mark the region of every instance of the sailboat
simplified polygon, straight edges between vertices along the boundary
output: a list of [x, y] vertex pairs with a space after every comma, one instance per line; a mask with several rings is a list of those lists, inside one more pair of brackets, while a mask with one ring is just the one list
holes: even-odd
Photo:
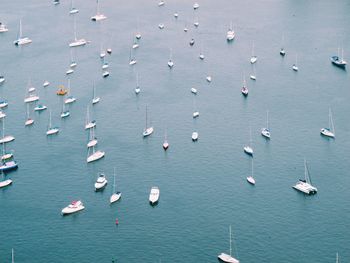
[[65, 104], [70, 104], [75, 102], [76, 100], [76, 98], [74, 96], [70, 95], [71, 88], [70, 83], [70, 79], [68, 79], [68, 89], [67, 87], [68, 91], [68, 95], [66, 99], [64, 101]]
[[202, 51], [202, 45], [200, 48], [199, 58], [200, 60], [204, 60], [205, 57]]
[[62, 108], [61, 115], [60, 113], [61, 118], [65, 118], [69, 116], [70, 116], [70, 111], [65, 108], [66, 103], [62, 103]]
[[249, 155], [251, 156], [253, 155], [252, 140], [252, 136], [251, 127], [250, 129], [250, 141], [249, 145], [245, 146], [244, 148], [244, 152]]
[[262, 128], [261, 132], [262, 136], [263, 136], [268, 139], [270, 139], [270, 135], [269, 124], [269, 113], [268, 110], [266, 114], [267, 116], [266, 123], [266, 127], [264, 128]]
[[[0, 181], [0, 188], [3, 188], [8, 186], [12, 184], [13, 181], [11, 179], [7, 179], [7, 180]], [[13, 260], [12, 262], [14, 262]]]
[[284, 48], [284, 34], [282, 37], [282, 44], [279, 52], [282, 57], [284, 57], [286, 54], [286, 52]]
[[137, 28], [136, 32], [135, 37], [137, 40], [141, 39], [141, 34], [139, 28], [139, 18], [137, 21]]
[[22, 34], [22, 22], [20, 19], [19, 28], [19, 32], [18, 39], [13, 42], [14, 44], [18, 46], [27, 44], [32, 43], [32, 40], [27, 37], [23, 37]]
[[253, 72], [250, 76], [250, 79], [255, 81], [256, 79], [255, 65], [253, 63]]
[[0, 139], [0, 143], [2, 144], [10, 142], [16, 139], [15, 138], [15, 137], [11, 135], [5, 135], [5, 119], [3, 119], [2, 122], [2, 136], [4, 136]]
[[229, 254], [223, 253], [222, 253], [218, 255], [218, 259], [222, 261], [222, 262], [231, 263], [239, 263], [239, 260], [233, 257], [232, 256], [232, 243], [231, 230], [231, 226], [230, 224], [229, 231], [229, 240], [230, 248], [230, 252]]
[[304, 158], [304, 174], [305, 178], [303, 179], [299, 179], [299, 181], [292, 187], [295, 189], [308, 195], [317, 193], [317, 188], [312, 185], [310, 176], [309, 171], [306, 160]]
[[50, 82], [49, 81], [45, 81], [43, 84], [43, 87], [46, 87], [50, 85]]
[[71, 0], [71, 7], [69, 13], [70, 14], [75, 14], [79, 12], [79, 10], [78, 9], [74, 7], [73, 0]]
[[165, 128], [164, 141], [162, 146], [165, 151], [169, 148], [169, 144], [167, 138], [167, 131]]
[[117, 191], [116, 190], [116, 178], [115, 167], [114, 169], [114, 177], [113, 188], [113, 192], [110, 198], [110, 204], [111, 204], [117, 201], [121, 198], [121, 192]]
[[252, 161], [255, 159], [252, 159], [251, 162], [251, 175], [247, 177], [248, 184], [249, 183], [253, 185], [255, 185], [255, 180], [253, 176], [254, 175], [254, 171], [253, 166], [254, 162]]
[[74, 38], [73, 43], [72, 41], [69, 45], [69, 47], [75, 47], [82, 46], [87, 44], [87, 41], [84, 39], [83, 38], [79, 39], [77, 38], [76, 29], [76, 19], [74, 15]]
[[135, 91], [136, 95], [139, 94], [141, 90], [140, 91], [139, 81], [139, 77], [137, 72], [136, 77], [136, 84]]
[[193, 105], [194, 110], [192, 115], [194, 119], [198, 117], [199, 117], [199, 111], [197, 109], [195, 97], [194, 96]]
[[245, 76], [243, 76], [243, 85], [241, 89], [241, 93], [242, 93], [244, 97], [248, 96], [249, 91], [247, 86], [246, 83]]
[[254, 52], [255, 50], [255, 45], [253, 41], [252, 50], [252, 57], [251, 55], [250, 63], [253, 64], [257, 62], [257, 57], [254, 53], [256, 52]]
[[193, 9], [195, 10], [199, 8], [199, 4], [197, 2], [193, 4]]
[[154, 130], [152, 126], [148, 127], [148, 109], [146, 105], [146, 117], [145, 128], [143, 132], [143, 137], [146, 137], [152, 134]]
[[34, 119], [30, 118], [29, 113], [29, 104], [25, 105], [27, 106], [26, 109], [26, 116], [27, 118], [25, 122], [25, 126], [29, 126], [33, 124], [34, 123]]
[[1, 100], [0, 101], [0, 109], [5, 108], [8, 106], [8, 101], [4, 99], [3, 99]]
[[336, 254], [336, 263], [339, 263], [338, 251]]
[[235, 33], [233, 28], [232, 21], [230, 25], [230, 26], [227, 32], [227, 40], [228, 42], [232, 41], [235, 37]]
[[2, 75], [0, 75], [0, 83], [1, 85], [4, 81], [5, 83], [5, 77]]
[[28, 90], [28, 95], [24, 100], [25, 103], [29, 103], [34, 102], [39, 100], [39, 96], [33, 93], [33, 92], [35, 89], [36, 88], [29, 87]]
[[[87, 163], [93, 162], [98, 160], [104, 157], [105, 156], [105, 152], [103, 151], [97, 150], [99, 151], [95, 151], [95, 146], [94, 146], [90, 148], [89, 147], [88, 152]], [[92, 149], [92, 153], [90, 155], [89, 152], [90, 154], [90, 149]]]
[[102, 46], [102, 42], [100, 45], [100, 55], [99, 55], [102, 60], [106, 55], [106, 52], [104, 50]]
[[108, 18], [103, 14], [100, 13], [99, 6], [99, 2], [98, 0], [96, 1], [97, 5], [96, 10], [96, 15], [92, 16], [91, 19], [93, 21], [100, 21]]
[[294, 71], [298, 71], [297, 60], [298, 56], [297, 58], [297, 54], [296, 53], [295, 64], [293, 64], [292, 68]]
[[6, 25], [0, 22], [0, 33], [8, 32], [9, 30], [6, 26]]
[[331, 109], [329, 107], [329, 125], [328, 127], [330, 128], [322, 128], [320, 132], [322, 136], [323, 134], [324, 136], [334, 138], [335, 136], [335, 132], [333, 120], [332, 115]]
[[339, 53], [339, 47], [338, 49], [338, 55], [336, 56], [332, 56], [331, 59], [332, 64], [338, 67], [345, 69], [345, 68], [347, 64], [348, 63], [344, 60], [343, 55], [344, 51], [343, 53], [343, 49], [342, 47], [341, 57]]
[[70, 68], [75, 68], [77, 65], [77, 63], [73, 57], [73, 52], [74, 51], [70, 50]]
[[139, 45], [137, 40], [139, 39], [135, 38], [133, 37], [135, 36], [132, 36], [133, 44], [132, 45], [132, 49], [135, 49], [139, 47]]
[[59, 132], [59, 128], [57, 127], [52, 127], [52, 123], [51, 110], [49, 112], [49, 123], [48, 128], [46, 134], [47, 136], [57, 134]]
[[170, 49], [170, 53], [169, 57], [168, 66], [170, 69], [174, 66], [174, 63], [172, 59], [172, 49]]
[[132, 56], [132, 50], [130, 47], [129, 61], [129, 65], [133, 65], [137, 63], [136, 59]]
[[85, 130], [90, 129], [96, 126], [96, 121], [94, 120], [90, 121], [89, 106], [87, 106], [87, 110], [86, 121]]
[[100, 97], [96, 96], [95, 84], [93, 82], [93, 96], [92, 103], [93, 105], [98, 103], [100, 101]]
[[2, 152], [1, 161], [5, 161], [11, 159], [13, 157], [13, 153], [11, 152], [6, 152], [6, 143], [2, 143]]
[[95, 131], [94, 127], [90, 129], [89, 132], [89, 142], [87, 144], [87, 148], [93, 147], [97, 145], [98, 141], [96, 137], [95, 136]]

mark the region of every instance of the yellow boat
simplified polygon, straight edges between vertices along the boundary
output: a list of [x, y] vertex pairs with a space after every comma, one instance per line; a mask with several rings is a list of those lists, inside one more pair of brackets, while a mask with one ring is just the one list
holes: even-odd
[[62, 96], [67, 94], [68, 90], [62, 85], [60, 85], [58, 91], [56, 93], [57, 95], [61, 95]]

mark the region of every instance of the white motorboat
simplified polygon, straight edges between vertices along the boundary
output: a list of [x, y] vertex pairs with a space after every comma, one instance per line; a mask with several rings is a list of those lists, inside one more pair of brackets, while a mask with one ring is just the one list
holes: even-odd
[[161, 0], [158, 4], [159, 7], [163, 6], [165, 3], [166, 2]]
[[231, 229], [231, 225], [229, 228], [229, 236], [230, 252], [229, 254], [223, 253], [222, 253], [218, 255], [218, 259], [222, 261], [222, 262], [229, 263], [237, 263], [241, 262], [237, 259], [233, 257], [232, 256], [232, 244]]
[[26, 103], [29, 103], [34, 102], [39, 100], [39, 96], [38, 96], [34, 94], [29, 94], [29, 96], [24, 99], [25, 104]]
[[345, 69], [345, 68], [347, 64], [347, 63], [344, 59], [343, 49], [342, 47], [341, 57], [339, 53], [339, 47], [338, 49], [338, 55], [336, 56], [332, 56], [331, 59], [332, 64], [340, 68]]
[[193, 113], [193, 118], [195, 118], [199, 117], [199, 113], [200, 112], [196, 111], [194, 112]]
[[143, 132], [143, 137], [146, 137], [152, 134], [154, 130], [152, 126], [149, 127], [148, 124], [148, 109], [146, 105], [146, 121], [145, 128]]
[[10, 179], [6, 179], [8, 180], [0, 181], [0, 188], [3, 188], [12, 184], [13, 181]]
[[5, 24], [4, 24], [0, 22], [0, 33], [8, 32], [9, 31]]
[[59, 132], [59, 128], [57, 127], [52, 127], [51, 113], [51, 109], [49, 115], [49, 123], [48, 128], [46, 134], [48, 136], [56, 134]]
[[207, 76], [206, 79], [206, 81], [210, 83], [212, 81], [212, 77], [211, 76]]
[[72, 201], [67, 207], [63, 208], [61, 212], [63, 214], [61, 215], [66, 215], [75, 213], [84, 209], [85, 209], [85, 208], [83, 204], [80, 200], [76, 200], [78, 201]]
[[308, 195], [314, 194], [317, 193], [317, 188], [315, 187], [311, 184], [311, 180], [306, 160], [304, 160], [304, 170], [305, 178], [303, 179], [299, 179], [299, 181], [292, 187], [295, 189]]
[[197, 141], [199, 136], [198, 133], [199, 132], [193, 132], [192, 135], [192, 141]]
[[5, 108], [8, 106], [8, 101], [6, 100], [0, 100], [0, 109]]
[[149, 201], [151, 205], [154, 205], [158, 203], [159, 199], [160, 191], [158, 187], [154, 186], [151, 189], [149, 197]]
[[95, 189], [95, 191], [103, 190], [106, 186], [108, 182], [104, 174], [102, 172], [98, 177], [94, 185]]
[[91, 19], [91, 20], [96, 22], [99, 21], [107, 19], [107, 17], [103, 14], [100, 13], [99, 6], [99, 1], [97, 0], [96, 15], [92, 16]]
[[116, 179], [115, 181], [116, 177], [115, 170], [114, 168], [114, 177], [113, 186], [113, 190], [112, 194], [110, 198], [110, 204], [111, 204], [117, 201], [121, 198], [121, 193], [120, 191], [116, 191]]
[[109, 71], [104, 70], [102, 74], [102, 77], [105, 78], [109, 76], [110, 75]]
[[39, 111], [39, 112], [47, 109], [47, 106], [40, 104], [38, 105], [34, 108], [34, 111]]
[[22, 23], [20, 19], [19, 35], [19, 38], [13, 42], [14, 44], [18, 46], [23, 45], [29, 44], [33, 42], [32, 41], [31, 39], [27, 37], [23, 37], [22, 34]]
[[164, 29], [164, 25], [165, 24], [161, 23], [158, 25], [159, 29]]
[[199, 8], [199, 4], [197, 2], [193, 4], [193, 9], [195, 10]]
[[43, 84], [43, 87], [46, 87], [50, 85], [50, 82], [49, 81], [45, 81]]
[[5, 77], [1, 75], [0, 76], [0, 83], [1, 85], [4, 81], [5, 83]]
[[93, 162], [98, 160], [104, 157], [105, 156], [105, 152], [98, 150], [99, 151], [95, 151], [95, 147], [94, 146], [88, 149], [90, 149], [92, 148], [92, 154], [90, 155], [88, 155], [87, 159], [87, 163]]
[[269, 128], [269, 113], [268, 110], [266, 114], [267, 116], [266, 123], [266, 127], [264, 128], [262, 128], [261, 132], [262, 136], [266, 137], [264, 138], [270, 139], [270, 134], [271, 136]]
[[327, 137], [334, 138], [335, 138], [335, 131], [332, 115], [331, 109], [329, 107], [329, 125], [328, 127], [330, 128], [322, 128], [320, 132], [322, 136], [323, 135]]
[[198, 92], [196, 88], [191, 88], [191, 93], [195, 94], [196, 96], [197, 92]]

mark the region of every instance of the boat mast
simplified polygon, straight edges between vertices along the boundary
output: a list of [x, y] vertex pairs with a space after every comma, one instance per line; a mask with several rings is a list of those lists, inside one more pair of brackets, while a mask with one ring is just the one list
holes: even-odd
[[90, 123], [89, 122], [89, 106], [87, 106], [87, 111], [86, 120], [86, 124]]
[[147, 105], [146, 107], [146, 118], [145, 131], [147, 128], [147, 120], [148, 116], [147, 111]]
[[14, 263], [14, 249], [12, 247], [12, 251], [11, 255], [12, 259], [12, 263]]
[[96, 0], [97, 4], [96, 11], [97, 15], [99, 15], [99, 4], [98, 0]]
[[229, 241], [230, 247], [230, 257], [232, 254], [232, 245], [231, 230], [231, 224], [229, 227], [229, 233], [230, 237], [229, 235], [230, 239]]
[[22, 23], [20, 18], [20, 24], [19, 35], [19, 39], [23, 38], [22, 37]]
[[74, 40], [77, 41], [76, 27], [76, 16], [74, 16]]
[[93, 81], [93, 100], [95, 97], [95, 85]]
[[269, 128], [269, 112], [267, 109], [267, 126], [266, 126], [268, 130]]
[[254, 178], [253, 173], [254, 175], [254, 165], [253, 158], [250, 159], [252, 159], [251, 166], [252, 166], [251, 169], [251, 174], [252, 178]]
[[137, 72], [136, 75], [136, 88], [139, 88], [139, 76]]
[[338, 253], [337, 251], [336, 256], [336, 263], [338, 263], [339, 262]]
[[332, 116], [331, 108], [329, 108], [329, 126], [332, 130], [332, 131], [335, 136], [335, 130], [333, 121]]
[[113, 189], [113, 193], [117, 192], [115, 190], [115, 183], [116, 175], [116, 171], [115, 173], [116, 168], [114, 166], [114, 176]]

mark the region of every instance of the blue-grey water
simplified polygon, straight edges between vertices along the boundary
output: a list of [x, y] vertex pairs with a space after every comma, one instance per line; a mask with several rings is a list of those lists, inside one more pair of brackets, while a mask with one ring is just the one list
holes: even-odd
[[[71, 77], [71, 93], [79, 100], [70, 107], [71, 116], [64, 120], [59, 119], [63, 99], [55, 94], [59, 84], [67, 85], [66, 71], [70, 62], [69, 42], [73, 39], [73, 17], [69, 15], [70, 0], [63, 0], [55, 7], [50, 0], [1, 1], [1, 21], [7, 24], [10, 31], [0, 35], [0, 72], [7, 80], [0, 88], [0, 95], [9, 101], [5, 126], [6, 133], [17, 137], [6, 149], [13, 150], [20, 169], [5, 176], [13, 180], [13, 185], [0, 190], [0, 262], [10, 262], [11, 248], [15, 249], [16, 262], [111, 262], [112, 257], [122, 262], [217, 262], [217, 254], [229, 251], [228, 226], [232, 225], [234, 241], [234, 255], [243, 262], [281, 262], [286, 263], [335, 262], [335, 253], [339, 253], [344, 262], [349, 262], [350, 224], [350, 168], [349, 73], [333, 66], [328, 58], [343, 46], [345, 59], [350, 60], [350, 3], [346, 0], [295, 1], [287, 0], [234, 0], [199, 0], [200, 9], [193, 11], [193, 2], [184, 0], [169, 0], [160, 8], [156, 0], [100, 1], [101, 12], [109, 18], [97, 24], [89, 19], [96, 11], [96, 1], [74, 0], [75, 6], [80, 10], [77, 16], [77, 35], [92, 41], [88, 45], [74, 49], [73, 55], [78, 64]], [[39, 114], [30, 109], [36, 123], [31, 127], [24, 127], [26, 108], [23, 102], [29, 79], [36, 88], [42, 102], [52, 109], [53, 124], [62, 128], [58, 136], [47, 138], [48, 111]], [[102, 102], [90, 109], [92, 117], [97, 120], [98, 148], [107, 152], [105, 158], [93, 164], [86, 164], [88, 135], [84, 128], [87, 104], [91, 104], [93, 81]], [[312, 179], [319, 192], [314, 196], [304, 196], [291, 188], [304, 174], [303, 158], [308, 160]], [[252, 130], [255, 186], [248, 185], [246, 178], [251, 172], [251, 158], [243, 153], [243, 146], [249, 142], [249, 126]], [[329, 140], [319, 136], [320, 128], [328, 126], [328, 107], [332, 108], [337, 139]], [[81, 199], [87, 208], [78, 214], [62, 217], [59, 212], [73, 199]], [[110, 76], [103, 80], [99, 56], [101, 43], [104, 48], [111, 47], [114, 52], [105, 58], [110, 63]], [[33, 40], [33, 44], [17, 48], [12, 43], [17, 37], [19, 19], [23, 19], [23, 34]], [[120, 202], [109, 206], [114, 166], [117, 172], [117, 187], [123, 194]], [[136, 55], [137, 65], [129, 66], [129, 50], [138, 28], [142, 35]], [[105, 172], [110, 183], [103, 193], [95, 193], [93, 185], [99, 172]], [[155, 133], [146, 139], [142, 138], [146, 104]], [[149, 190], [154, 185], [160, 186], [159, 206], [151, 207], [148, 203]], [[249, 62], [253, 41], [258, 61], [255, 66], [257, 81], [253, 83], [249, 78], [253, 68]], [[269, 142], [260, 135], [261, 128], [265, 126], [267, 109], [272, 136]], [[226, 32], [232, 20], [237, 37], [230, 45], [226, 41]], [[245, 100], [240, 93], [244, 74], [250, 93]], [[167, 153], [161, 149], [166, 128], [170, 145]], [[170, 47], [175, 65], [171, 71], [167, 66]], [[283, 36], [287, 54], [283, 59], [279, 54]], [[134, 92], [138, 72], [141, 92], [137, 98]], [[198, 120], [191, 119], [195, 103], [200, 113]], [[191, 132], [199, 131], [199, 142], [191, 142]], [[297, 53], [299, 72], [291, 71]], [[198, 59], [200, 47], [206, 57], [204, 61]], [[45, 79], [52, 83], [48, 88], [41, 87]], [[191, 94], [191, 87], [198, 88], [198, 96]], [[188, 44], [192, 36], [196, 42], [192, 48]], [[208, 74], [213, 77], [210, 85], [205, 79]], [[197, 30], [193, 25], [195, 18], [200, 22]], [[164, 30], [158, 29], [158, 23], [164, 23]], [[180, 13], [177, 21], [172, 15], [176, 12]], [[186, 34], [182, 29], [186, 26], [190, 29]], [[120, 225], [114, 225], [117, 217]]]

